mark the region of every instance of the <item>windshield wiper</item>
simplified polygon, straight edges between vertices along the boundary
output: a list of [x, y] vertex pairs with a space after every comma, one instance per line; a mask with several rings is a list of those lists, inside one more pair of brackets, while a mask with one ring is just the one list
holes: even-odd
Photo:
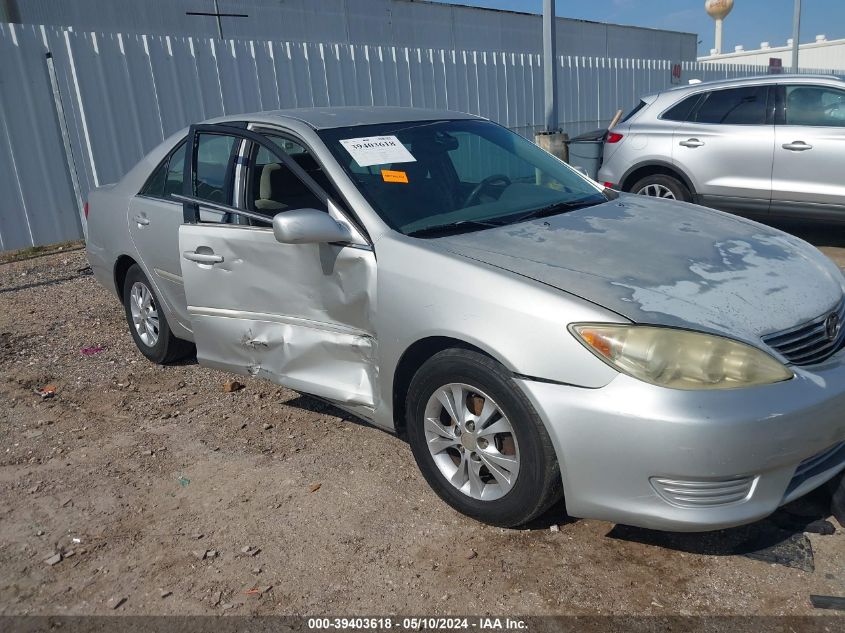
[[476, 229], [491, 228], [499, 226], [501, 224], [480, 220], [462, 220], [454, 222], [427, 226], [407, 233], [408, 236], [415, 237], [419, 237], [437, 235], [453, 232], [459, 232], [465, 229], [471, 230]]
[[534, 209], [511, 219], [502, 221], [499, 225], [512, 224], [521, 222], [532, 219], [547, 217], [599, 204], [605, 200], [604, 198], [600, 199], [590, 198], [576, 201], [562, 202], [557, 202]]

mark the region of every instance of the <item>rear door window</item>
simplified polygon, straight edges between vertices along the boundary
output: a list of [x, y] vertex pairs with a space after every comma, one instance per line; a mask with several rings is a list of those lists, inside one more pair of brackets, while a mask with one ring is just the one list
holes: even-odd
[[697, 123], [744, 125], [766, 125], [766, 119], [768, 88], [764, 86], [753, 86], [748, 87], [711, 91], [706, 97], [702, 104], [698, 107], [695, 119]]
[[140, 191], [140, 195], [169, 199], [171, 193], [182, 194], [182, 186], [186, 144], [183, 140], [158, 166]]

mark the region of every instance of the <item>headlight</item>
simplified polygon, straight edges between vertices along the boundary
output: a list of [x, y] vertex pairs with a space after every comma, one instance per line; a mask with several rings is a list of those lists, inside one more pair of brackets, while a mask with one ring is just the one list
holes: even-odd
[[774, 383], [791, 379], [793, 375], [790, 370], [771, 356], [754, 347], [718, 336], [668, 328], [630, 325], [590, 324], [573, 324], [569, 330], [594, 354], [617, 370], [649, 383], [670, 388], [695, 390], [700, 389], [729, 389]]

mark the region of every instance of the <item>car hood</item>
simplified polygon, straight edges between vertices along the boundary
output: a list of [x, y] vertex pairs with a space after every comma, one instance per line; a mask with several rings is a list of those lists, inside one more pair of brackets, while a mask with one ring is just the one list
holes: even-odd
[[841, 299], [845, 282], [835, 265], [811, 245], [789, 234], [724, 213], [684, 203], [624, 195], [617, 200], [547, 218], [431, 240], [440, 248], [535, 280], [583, 298], [615, 312], [636, 323], [666, 325], [713, 332], [757, 343], [760, 336], [796, 326], [830, 311]]

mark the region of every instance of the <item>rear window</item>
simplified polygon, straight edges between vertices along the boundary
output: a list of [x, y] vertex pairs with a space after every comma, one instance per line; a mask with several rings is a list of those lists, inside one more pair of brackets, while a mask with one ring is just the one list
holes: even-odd
[[689, 121], [695, 107], [701, 99], [702, 94], [695, 94], [683, 100], [665, 112], [660, 118], [664, 120], [683, 122]]
[[636, 106], [621, 119], [621, 122], [626, 122], [632, 118], [646, 106], [646, 102], [641, 100]]

